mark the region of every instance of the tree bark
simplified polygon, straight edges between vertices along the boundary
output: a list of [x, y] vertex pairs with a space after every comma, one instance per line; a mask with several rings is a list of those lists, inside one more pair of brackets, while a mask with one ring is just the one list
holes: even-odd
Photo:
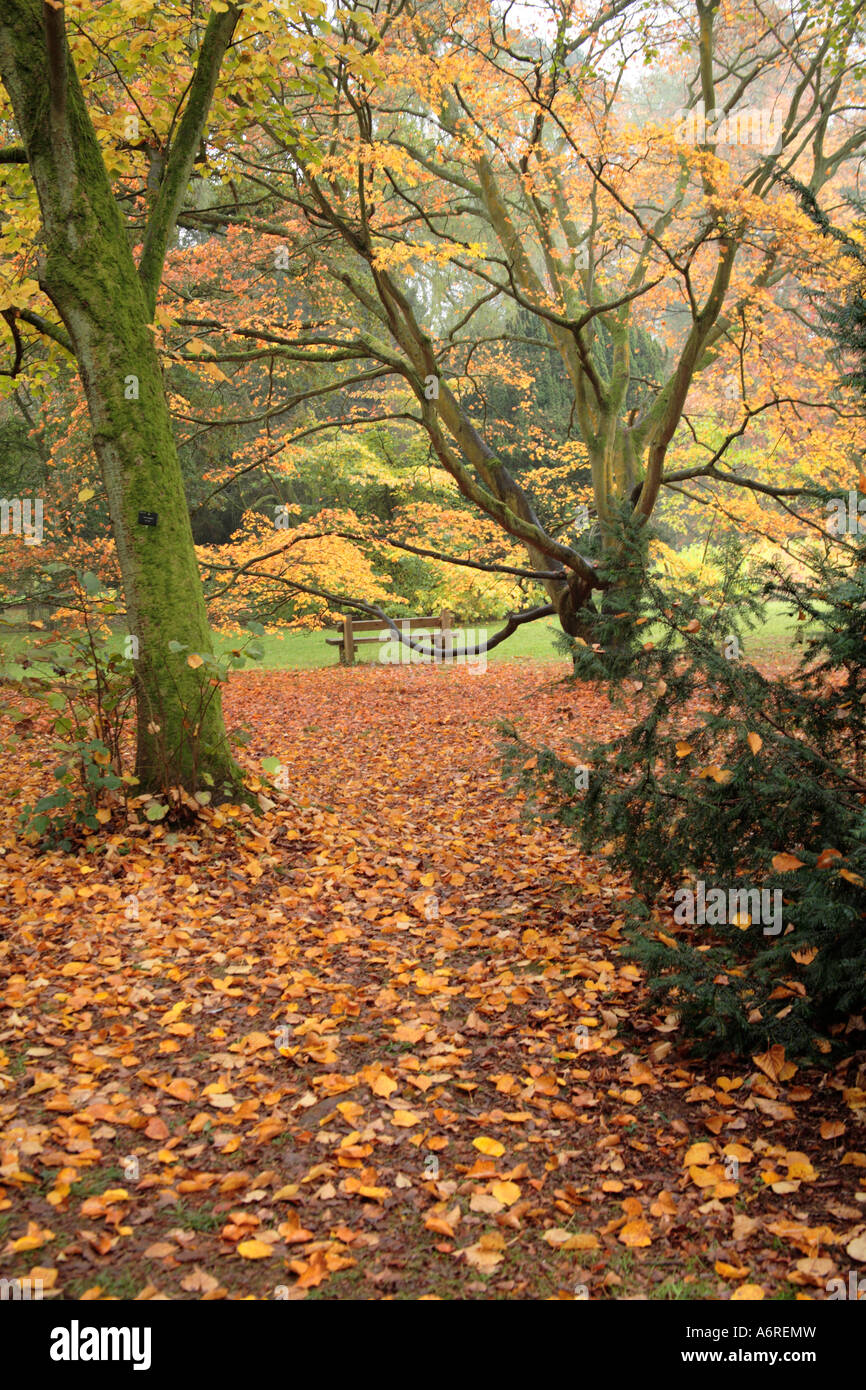
[[[36, 0], [0, 0], [0, 76], [9, 94], [40, 204], [44, 240], [38, 267], [39, 281], [67, 328], [88, 403], [95, 450], [108, 500], [131, 632], [137, 639], [137, 773], [143, 789], [159, 790], [168, 782], [194, 789], [205, 773], [217, 783], [239, 787], [240, 773], [227, 744], [219, 691], [206, 664], [195, 670], [186, 663], [189, 653], [211, 654], [212, 642], [181, 474], [152, 327], [154, 262], [159, 257], [148, 240], [150, 280], [143, 280], [133, 260], [127, 230], [116, 203], [65, 36], [62, 11]], [[140, 515], [156, 514], [156, 524], [143, 524]], [[171, 226], [158, 228], [165, 247]], [[173, 178], [186, 161], [180, 156], [173, 165]], [[172, 640], [186, 648], [179, 652], [168, 649]], [[166, 201], [178, 203], [174, 187]]]

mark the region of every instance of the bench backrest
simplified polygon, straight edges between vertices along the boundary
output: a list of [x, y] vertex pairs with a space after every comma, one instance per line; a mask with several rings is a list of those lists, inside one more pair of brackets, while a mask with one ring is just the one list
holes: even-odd
[[[409, 632], [423, 628], [439, 628], [441, 624], [441, 615], [437, 615], [406, 618], [395, 618], [391, 620], [402, 630], [407, 624]], [[359, 621], [351, 618], [352, 632], [381, 631], [389, 627], [385, 620], [376, 619]], [[332, 625], [335, 630], [343, 631], [344, 624], [342, 620]]]

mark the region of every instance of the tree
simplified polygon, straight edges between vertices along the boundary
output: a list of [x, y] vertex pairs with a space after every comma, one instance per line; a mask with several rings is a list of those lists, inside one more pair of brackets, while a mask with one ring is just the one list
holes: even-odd
[[[565, 632], [581, 632], [584, 606], [610, 585], [606, 570], [622, 507], [646, 521], [664, 490], [692, 480], [785, 497], [789, 485], [722, 470], [728, 447], [767, 412], [784, 422], [821, 414], [823, 397], [780, 379], [771, 345], [777, 323], [804, 307], [786, 303], [795, 270], [816, 253], [818, 238], [782, 182], [792, 168], [816, 191], [838, 180], [864, 146], [850, 104], [858, 81], [857, 4], [832, 15], [823, 4], [789, 15], [746, 4], [722, 12], [717, 2], [654, 15], [626, 0], [606, 6], [542, 5], [535, 38], [490, 4], [384, 1], [373, 10], [351, 4], [338, 13], [323, 42], [324, 85], [314, 96], [296, 93], [291, 66], [282, 73], [284, 104], [225, 154], [235, 173], [210, 208], [190, 215], [187, 225], [219, 231], [242, 225], [260, 234], [262, 262], [275, 237], [290, 246], [293, 263], [343, 292], [320, 315], [240, 328], [250, 360], [267, 343], [275, 359], [351, 365], [355, 373], [399, 382], [438, 460], [468, 500], [524, 546], [537, 573]], [[512, 473], [492, 446], [472, 404], [470, 366], [490, 340], [487, 305], [507, 302], [532, 316], [531, 333], [498, 332], [561, 358], [580, 437], [589, 455], [599, 547], [583, 554], [543, 524], [531, 493], [531, 472]], [[739, 421], [685, 469], [667, 467], [669, 452], [694, 429], [686, 408], [695, 383], [724, 371], [736, 378]], [[209, 334], [218, 360], [239, 360], [231, 308], [213, 315], [184, 315], [184, 325]], [[639, 89], [631, 73], [640, 52], [667, 72]], [[806, 324], [794, 363], [806, 373], [818, 340]], [[792, 491], [807, 494], [812, 481], [805, 477]]]
[[[801, 1056], [862, 1039], [866, 989], [866, 777], [866, 471], [835, 498], [830, 490], [803, 518], [813, 539], [798, 549], [796, 563], [775, 561], [760, 594], [744, 575], [734, 550], [714, 589], [670, 592], [648, 570], [635, 613], [621, 614], [632, 648], [630, 695], [641, 700], [637, 718], [624, 738], [581, 748], [581, 774], [546, 749], [538, 755], [537, 770], [553, 813], [575, 829], [587, 849], [604, 844], [613, 864], [627, 870], [638, 892], [632, 950], [648, 971], [650, 988], [679, 1015], [686, 1029], [704, 1050], [748, 1052], [776, 1043]], [[849, 273], [846, 293], [835, 301], [821, 300], [822, 319], [840, 351], [839, 369], [863, 390], [866, 259], [859, 238], [831, 225], [807, 188], [798, 193], [824, 234], [841, 246]], [[784, 605], [803, 633], [804, 650], [793, 672], [769, 676], [740, 657], [742, 631], [768, 595]], [[610, 673], [592, 646], [582, 650], [581, 674], [602, 679]], [[633, 535], [634, 567], [646, 564], [646, 548]], [[525, 768], [531, 762], [518, 737], [511, 752]]]
[[[3, 162], [26, 162], [38, 197], [41, 225], [37, 252], [39, 285], [62, 320], [62, 327], [24, 309], [19, 320], [72, 350], [87, 397], [95, 449], [108, 502], [126, 602], [129, 631], [140, 643], [136, 667], [137, 719], [137, 775], [146, 790], [165, 776], [164, 749], [170, 749], [172, 778], [187, 785], [195, 770], [236, 786], [239, 775], [227, 743], [218, 690], [205, 667], [189, 665], [188, 656], [211, 653], [211, 639], [154, 332], [154, 316], [162, 270], [206, 126], [220, 69], [241, 14], [236, 6], [216, 5], [202, 34], [193, 21], [183, 37], [196, 57], [186, 92], [173, 110], [169, 138], [152, 149], [141, 255], [136, 266], [131, 243], [137, 200], [125, 220], [93, 122], [59, 0], [4, 0], [0, 7], [0, 76], [8, 94], [23, 147], [3, 150]], [[132, 22], [137, 8], [120, 6], [118, 15]], [[198, 724], [199, 752], [192, 748], [193, 723]]]

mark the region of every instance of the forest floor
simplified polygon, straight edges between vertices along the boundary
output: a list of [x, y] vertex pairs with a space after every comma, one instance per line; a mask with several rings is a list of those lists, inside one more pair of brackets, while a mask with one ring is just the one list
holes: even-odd
[[856, 1059], [827, 1070], [799, 1067], [780, 1052], [708, 1063], [691, 1059], [674, 1021], [649, 1003], [640, 972], [621, 951], [626, 884], [601, 857], [585, 858], [558, 825], [522, 818], [523, 797], [506, 794], [496, 753], [498, 718], [565, 752], [578, 734], [615, 734], [630, 718], [588, 689], [562, 684], [562, 663], [443, 669], [406, 668], [240, 673], [226, 692], [229, 721], [251, 727], [247, 759], [282, 758], [290, 784], [274, 811], [257, 819], [245, 808], [207, 809], [194, 832], [173, 835], [160, 825], [135, 834], [111, 825], [90, 854], [37, 853], [15, 837], [17, 808], [46, 789], [44, 739], [38, 721], [5, 769], [0, 849], [0, 1276], [41, 1278], [46, 1297], [76, 1298], [822, 1299], [866, 1259], [866, 1084]]

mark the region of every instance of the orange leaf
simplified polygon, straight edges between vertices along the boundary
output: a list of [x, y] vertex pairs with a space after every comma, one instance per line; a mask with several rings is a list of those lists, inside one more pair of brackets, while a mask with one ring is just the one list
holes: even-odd
[[773, 867], [776, 871], [781, 873], [793, 871], [803, 866], [803, 862], [790, 853], [784, 852], [774, 856], [771, 862]]
[[637, 1219], [626, 1223], [618, 1234], [619, 1241], [629, 1247], [643, 1247], [652, 1244], [652, 1232], [648, 1222], [643, 1219]]
[[816, 867], [822, 869], [828, 867], [836, 858], [842, 858], [841, 852], [833, 848], [827, 848], [820, 853], [816, 862]]

